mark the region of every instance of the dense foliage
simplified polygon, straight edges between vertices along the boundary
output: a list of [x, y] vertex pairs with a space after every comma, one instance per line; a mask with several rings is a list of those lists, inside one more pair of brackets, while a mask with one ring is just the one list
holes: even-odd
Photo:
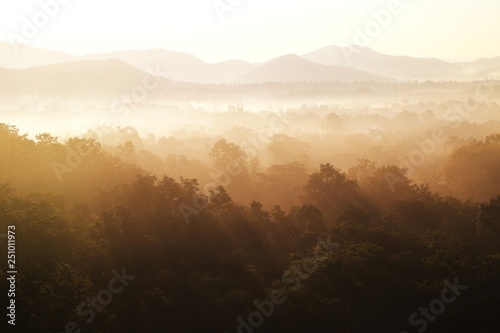
[[[407, 170], [395, 165], [383, 165], [364, 159], [344, 172], [329, 163], [320, 163], [311, 171], [299, 161], [272, 165], [265, 169], [237, 145], [222, 139], [209, 148], [210, 165], [184, 158], [184, 164], [194, 176], [222, 170], [234, 170], [213, 186], [203, 186], [194, 178], [175, 178], [151, 173], [140, 163], [183, 164], [181, 156], [162, 159], [147, 151], [137, 152], [130, 141], [109, 148], [94, 139], [72, 138], [63, 143], [48, 134], [40, 134], [33, 141], [12, 126], [0, 124], [0, 232], [6, 232], [8, 225], [16, 225], [18, 270], [17, 293], [18, 311], [16, 325], [20, 332], [79, 332], [72, 322], [83, 332], [107, 333], [142, 332], [368, 332], [462, 332], [487, 333], [500, 331], [500, 182], [498, 178], [500, 135], [463, 142], [444, 159], [441, 175], [461, 197], [489, 194], [488, 200], [466, 200], [440, 194], [424, 184], [417, 184], [408, 177]], [[408, 317], [442, 296], [442, 292], [450, 283], [468, 286], [438, 315], [412, 326]], [[96, 302], [94, 315], [77, 310], [80, 305], [109, 287], [115, 273], [123, 270], [134, 278], [106, 305]], [[249, 315], [279, 290], [281, 299], [257, 327], [240, 326], [239, 316], [249, 325]], [[0, 280], [6, 285], [6, 269], [1, 267]], [[6, 257], [5, 239], [1, 239], [2, 258]]]

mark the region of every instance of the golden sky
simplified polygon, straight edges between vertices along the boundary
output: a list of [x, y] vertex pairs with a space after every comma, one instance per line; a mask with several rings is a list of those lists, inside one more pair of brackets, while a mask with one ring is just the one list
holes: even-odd
[[363, 43], [379, 52], [390, 54], [440, 58], [455, 60], [500, 56], [500, 25], [497, 18], [500, 13], [500, 1], [495, 0], [273, 0], [48, 0], [25, 0], [21, 1], [1, 1], [0, 6], [0, 40], [9, 41], [16, 38], [36, 47], [62, 50], [74, 54], [132, 49], [162, 48], [170, 50], [190, 52], [211, 63], [233, 58], [253, 61], [262, 61], [288, 53], [303, 54], [328, 45], [346, 45]]

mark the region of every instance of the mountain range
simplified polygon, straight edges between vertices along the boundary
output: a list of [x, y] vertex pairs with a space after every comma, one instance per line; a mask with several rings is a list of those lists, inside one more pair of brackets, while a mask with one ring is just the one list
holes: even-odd
[[[124, 93], [131, 92], [131, 82], [142, 83], [147, 74], [140, 70], [119, 60], [113, 59], [105, 60], [79, 60], [27, 68], [15, 69], [0, 68], [0, 99], [10, 99], [14, 91], [21, 97], [25, 95], [57, 96], [59, 100], [76, 100], [83, 99], [87, 100], [108, 98], [110, 96], [119, 96]], [[154, 84], [155, 78], [152, 74], [149, 83]], [[158, 81], [163, 82], [168, 81], [163, 78], [158, 78]]]
[[239, 84], [277, 82], [306, 82], [331, 81], [339, 82], [362, 81], [422, 80], [445, 81], [453, 80], [462, 81], [485, 79], [500, 79], [500, 57], [480, 59], [474, 61], [452, 63], [439, 59], [386, 55], [365, 47], [358, 46], [342, 47], [332, 45], [301, 55], [283, 55], [262, 63], [251, 63], [247, 61], [234, 59], [212, 64], [204, 61], [192, 54], [158, 49], [123, 51], [107, 53], [96, 53], [77, 56], [58, 51], [35, 48], [27, 45], [14, 45], [0, 41], [0, 88], [11, 86], [14, 79], [17, 85], [29, 88], [37, 87], [44, 90], [59, 89], [53, 79], [58, 78], [82, 88], [89, 83], [98, 91], [100, 86], [114, 87], [119, 90], [120, 84], [136, 77], [147, 75], [151, 68], [160, 68], [159, 75], [172, 81], [205, 84]]

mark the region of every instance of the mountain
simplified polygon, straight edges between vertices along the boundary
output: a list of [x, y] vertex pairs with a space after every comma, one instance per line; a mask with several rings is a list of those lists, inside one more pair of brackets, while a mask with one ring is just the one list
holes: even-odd
[[362, 71], [350, 68], [344, 67], [322, 65], [308, 61], [296, 55], [287, 55], [272, 60], [233, 81], [235, 83], [254, 83], [277, 82], [329, 81], [385, 81], [385, 78]]
[[458, 79], [463, 78], [464, 71], [461, 67], [442, 60], [431, 58], [417, 58], [405, 56], [394, 56], [382, 54], [365, 47], [357, 46], [344, 47], [334, 46], [330, 46], [308, 53], [302, 56], [306, 60], [324, 65], [343, 66], [365, 71], [378, 75], [395, 79], [405, 80], [412, 79], [420, 80], [429, 79], [439, 80]]
[[19, 69], [78, 61], [98, 61], [114, 59], [133, 67], [141, 72], [147, 72], [153, 69], [164, 78], [179, 82], [221, 84], [228, 83], [320, 81], [383, 80], [387, 79], [408, 80], [458, 80], [497, 79], [500, 66], [500, 57], [480, 59], [472, 62], [451, 63], [438, 59], [385, 55], [365, 47], [357, 46], [344, 47], [328, 46], [301, 56], [291, 55], [282, 56], [261, 64], [255, 64], [240, 60], [230, 60], [212, 64], [205, 62], [193, 54], [159, 49], [120, 51], [107, 53], [95, 53], [82, 56], [73, 56], [63, 52], [41, 49], [21, 44], [16, 47], [12, 44], [0, 42], [0, 68], [14, 68]]
[[219, 82], [222, 80], [216, 71], [212, 67], [195, 56], [189, 53], [177, 52], [159, 49], [153, 49], [151, 50], [144, 50], [122, 51], [116, 52], [84, 55], [84, 59], [100, 60], [105, 59], [118, 59], [141, 70], [146, 71], [150, 68], [154, 68], [158, 67], [166, 78], [176, 81], [183, 82], [191, 82], [202, 83]]
[[158, 66], [164, 74], [163, 76], [174, 81], [182, 82], [205, 83], [222, 83], [230, 81], [255, 68], [256, 66], [248, 62], [239, 60], [230, 60], [214, 64], [210, 64], [203, 61], [194, 55], [187, 53], [170, 51], [159, 49], [151, 50], [125, 51], [117, 52], [85, 55], [84, 58], [97, 60], [113, 58], [118, 59], [139, 69], [146, 71], [148, 68]]
[[236, 60], [230, 60], [214, 64], [211, 65], [218, 74], [220, 78], [223, 82], [228, 82], [232, 81], [241, 76], [259, 67], [259, 64], [253, 64], [246, 61]]
[[[112, 59], [97, 61], [78, 61], [21, 69], [10, 69], [0, 68], [0, 97], [11, 99], [14, 89], [18, 98], [36, 95], [47, 97], [55, 97], [59, 100], [108, 100], [112, 102], [123, 94], [130, 94], [135, 87], [144, 85], [144, 79], [148, 74], [118, 60]], [[150, 79], [151, 85], [154, 80]]]
[[[455, 65], [459, 66], [464, 69], [468, 73], [473, 74], [481, 72], [485, 73], [494, 72], [498, 73], [500, 66], [500, 57], [495, 57], [491, 58], [485, 58], [479, 59], [475, 61], [469, 62], [463, 62], [455, 63]], [[498, 74], [496, 77], [498, 78]]]
[[39, 66], [76, 60], [76, 57], [59, 51], [55, 51], [35, 48], [24, 44], [5, 43], [0, 41], [0, 68], [23, 68]]
[[500, 80], [500, 67], [496, 67], [498, 68], [485, 70], [478, 73], [479, 78], [491, 80]]

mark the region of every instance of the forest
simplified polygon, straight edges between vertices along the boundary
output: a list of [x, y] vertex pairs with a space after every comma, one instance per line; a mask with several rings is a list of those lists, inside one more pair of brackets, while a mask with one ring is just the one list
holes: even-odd
[[185, 1], [163, 0], [28, 0], [0, 2], [0, 289], [1, 333], [500, 333], [500, 29], [498, 0], [355, 0], [199, 0]]
[[[26, 133], [10, 123], [0, 123], [0, 244], [2, 257], [7, 257], [7, 226], [16, 226], [16, 331], [28, 333], [223, 332], [317, 332], [354, 333], [377, 332], [458, 332], [491, 333], [500, 331], [500, 122], [498, 102], [450, 99], [417, 103], [409, 101], [378, 107], [317, 105], [294, 106], [278, 112], [254, 112], [237, 103], [225, 113], [204, 112], [196, 107], [185, 111], [193, 119], [203, 119], [203, 125], [148, 132], [129, 125], [97, 126], [78, 136], [39, 131]], [[9, 290], [8, 272], [0, 267], [0, 281]], [[356, 93], [370, 93], [370, 88], [357, 88]], [[412, 89], [415, 94], [430, 83]], [[57, 110], [39, 116], [55, 116]]]

